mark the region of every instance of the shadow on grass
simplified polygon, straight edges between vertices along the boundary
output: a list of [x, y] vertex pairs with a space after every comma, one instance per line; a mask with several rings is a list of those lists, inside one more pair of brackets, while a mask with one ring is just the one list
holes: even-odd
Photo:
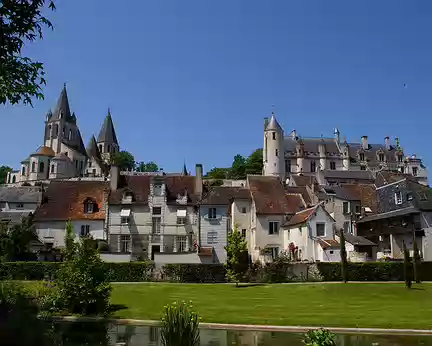
[[128, 307], [126, 305], [122, 304], [111, 304], [109, 308], [108, 313], [111, 314], [118, 311], [128, 309]]
[[237, 286], [234, 285], [235, 288], [247, 288], [249, 287], [264, 286], [268, 284], [264, 283], [247, 283], [241, 284], [241, 283]]

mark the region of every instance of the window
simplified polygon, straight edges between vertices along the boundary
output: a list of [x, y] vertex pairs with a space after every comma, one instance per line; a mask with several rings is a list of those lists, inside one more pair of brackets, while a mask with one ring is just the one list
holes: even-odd
[[270, 235], [274, 234], [278, 234], [279, 232], [279, 222], [275, 221], [269, 221], [269, 233]]
[[88, 163], [88, 167], [91, 168], [92, 166], [92, 160], [89, 160]]
[[276, 140], [276, 132], [272, 132], [272, 139], [275, 140]]
[[350, 233], [350, 221], [345, 221], [343, 224], [343, 231], [346, 233]]
[[130, 235], [120, 235], [120, 252], [127, 253], [131, 252], [130, 251]]
[[25, 167], [22, 167], [22, 175], [25, 175]]
[[68, 152], [63, 153], [66, 155], [64, 156], [68, 156]]
[[161, 215], [161, 207], [153, 207], [152, 210], [152, 214], [155, 215]]
[[32, 162], [31, 167], [31, 172], [34, 173], [36, 172], [36, 166], [35, 162]]
[[359, 159], [360, 161], [364, 161], [365, 159], [365, 157], [364, 153], [360, 153], [359, 155]]
[[403, 162], [403, 156], [402, 155], [398, 155], [398, 162]]
[[413, 200], [413, 196], [412, 193], [407, 193], [407, 201], [409, 201]]
[[334, 254], [334, 251], [332, 250], [329, 251], [330, 254]]
[[316, 223], [316, 227], [317, 237], [320, 237], [325, 236], [325, 224], [323, 223]]
[[246, 238], [246, 234], [247, 230], [246, 229], [242, 229], [241, 232], [243, 238]]
[[360, 170], [365, 171], [366, 170], [366, 166], [362, 166], [364, 165], [360, 166]]
[[152, 233], [156, 234], [160, 234], [161, 230], [161, 218], [159, 217], [153, 217], [152, 220]]
[[58, 136], [59, 128], [57, 123], [54, 127], [54, 137], [57, 137]]
[[418, 167], [412, 167], [412, 172], [413, 176], [417, 176], [418, 172]]
[[128, 225], [130, 221], [130, 218], [126, 216], [122, 216], [124, 217], [121, 217], [121, 224], [124, 225]]
[[51, 165], [51, 173], [55, 173], [55, 165]]
[[218, 233], [215, 231], [209, 231], [207, 234], [207, 244], [210, 245], [217, 244], [218, 242]]
[[111, 148], [109, 144], [107, 147], [107, 152], [110, 153], [111, 152]]
[[15, 174], [12, 178], [12, 183], [15, 183], [16, 182], [16, 178]]
[[377, 156], [379, 157], [379, 161], [383, 162], [384, 160], [384, 154], [381, 153]]
[[330, 169], [332, 170], [336, 170], [336, 162], [332, 161], [330, 163]]
[[24, 204], [20, 203], [19, 203], [17, 204], [16, 205], [16, 209], [23, 209], [24, 208]]
[[343, 202], [343, 214], [348, 214], [349, 212], [349, 202]]
[[177, 224], [180, 225], [185, 225], [186, 223], [186, 217], [177, 217]]
[[92, 169], [92, 172], [93, 176], [96, 176], [96, 169]]
[[216, 209], [217, 208], [208, 208], [208, 218], [211, 219], [215, 219], [217, 218]]
[[271, 254], [271, 256], [273, 260], [277, 258], [279, 253], [279, 248], [277, 247], [272, 247], [270, 248]]
[[278, 157], [279, 150], [277, 149], [275, 149], [275, 156]]
[[101, 145], [99, 145], [99, 150], [102, 154], [103, 150], [103, 146]]
[[186, 244], [186, 236], [178, 236], [177, 239], [179, 246], [179, 251], [181, 252], [185, 252], [187, 251]]
[[360, 214], [361, 212], [361, 206], [360, 205], [356, 205], [355, 208], [355, 212], [356, 214]]
[[246, 207], [242, 207], [241, 209], [241, 213], [245, 214], [246, 212]]
[[162, 196], [162, 184], [154, 184], [153, 187], [153, 195], [156, 196]]
[[291, 162], [290, 160], [286, 160], [285, 163], [285, 168], [287, 173], [290, 173], [291, 171]]
[[398, 206], [399, 205], [403, 203], [402, 194], [400, 191], [396, 191], [394, 197], [395, 195], [395, 202]]
[[428, 196], [425, 192], [421, 192], [420, 194], [419, 192], [419, 196], [421, 201], [425, 201], [428, 200]]
[[72, 130], [69, 130], [68, 139], [68, 140], [72, 140]]
[[316, 170], [316, 163], [315, 161], [311, 161], [310, 164], [310, 170], [311, 172], [315, 172]]
[[81, 231], [80, 235], [81, 237], [85, 237], [89, 236], [90, 232], [90, 226], [88, 225], [81, 225]]
[[92, 202], [88, 202], [86, 203], [85, 204], [85, 213], [93, 213], [94, 211], [94, 204]]

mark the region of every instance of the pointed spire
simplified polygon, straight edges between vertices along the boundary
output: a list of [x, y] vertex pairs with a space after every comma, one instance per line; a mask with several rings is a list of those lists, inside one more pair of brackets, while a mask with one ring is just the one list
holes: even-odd
[[276, 121], [275, 113], [273, 110], [272, 113], [271, 117], [268, 122], [266, 129], [266, 131], [283, 131], [277, 120]]
[[99, 134], [97, 142], [99, 143], [101, 142], [114, 143], [118, 145], [118, 143], [113, 123], [111, 113], [109, 107], [108, 109], [108, 114], [105, 119], [104, 123]]
[[189, 175], [187, 170], [186, 163], [184, 163], [182, 174], [184, 176], [188, 176]]
[[68, 98], [66, 87], [66, 83], [65, 83], [57, 103], [57, 105], [53, 114], [53, 119], [57, 119], [64, 118], [68, 122], [71, 118], [71, 113]]
[[92, 157], [97, 159], [101, 159], [101, 154], [97, 145], [96, 139], [94, 135], [93, 134], [86, 149], [88, 156], [88, 157]]

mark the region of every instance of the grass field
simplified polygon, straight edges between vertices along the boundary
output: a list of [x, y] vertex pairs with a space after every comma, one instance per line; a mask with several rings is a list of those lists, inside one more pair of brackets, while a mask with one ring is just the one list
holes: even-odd
[[432, 329], [432, 284], [416, 285], [414, 289], [409, 290], [402, 284], [376, 284], [372, 283], [358, 284], [312, 284], [301, 285], [279, 284], [237, 288], [233, 285], [147, 283], [149, 284], [113, 284], [112, 303], [118, 305], [118, 310], [114, 313], [114, 317], [123, 318], [158, 320], [165, 304], [180, 300], [191, 301], [202, 318], [203, 322], [252, 324], [321, 326], [395, 328]]

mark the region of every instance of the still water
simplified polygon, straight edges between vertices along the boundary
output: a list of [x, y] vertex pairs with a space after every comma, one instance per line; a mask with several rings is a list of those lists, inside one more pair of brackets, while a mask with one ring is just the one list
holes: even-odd
[[[150, 327], [123, 325], [107, 324], [91, 322], [85, 323], [55, 323], [49, 325], [51, 345], [74, 346], [156, 346], [161, 346], [159, 329], [155, 327]], [[303, 345], [301, 334], [277, 332], [231, 331], [219, 330], [207, 330], [203, 329], [200, 334], [202, 346], [234, 346], [238, 345], [261, 346]], [[337, 335], [336, 345], [351, 346], [403, 346], [432, 345], [432, 336], [360, 335]]]

